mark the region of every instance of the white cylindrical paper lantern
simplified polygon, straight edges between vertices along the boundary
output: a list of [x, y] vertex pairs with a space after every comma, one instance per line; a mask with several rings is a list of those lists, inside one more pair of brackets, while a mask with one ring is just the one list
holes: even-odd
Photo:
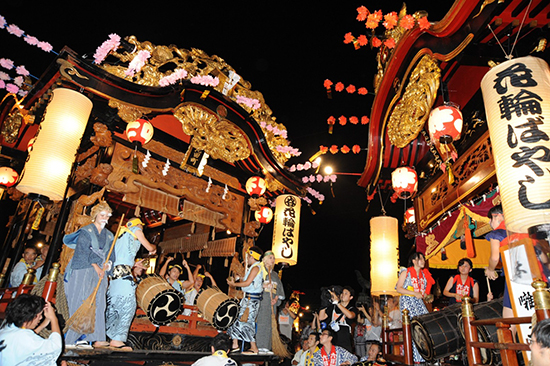
[[272, 250], [275, 255], [276, 263], [286, 263], [289, 265], [295, 265], [297, 262], [299, 234], [300, 214], [301, 202], [299, 197], [289, 194], [277, 196], [275, 210], [274, 221]]
[[503, 62], [489, 71], [482, 80], [481, 85], [496, 171], [507, 229], [513, 232], [524, 233], [539, 225], [550, 223], [550, 139], [550, 69], [544, 60], [529, 56]]
[[370, 221], [371, 241], [370, 249], [371, 265], [371, 295], [390, 295], [397, 294], [395, 288], [398, 278], [398, 249], [399, 245], [398, 232], [398, 219], [387, 216], [372, 217]]
[[46, 109], [44, 119], [40, 125], [40, 130], [25, 166], [21, 181], [17, 186], [18, 191], [28, 194], [32, 193], [43, 195], [53, 200], [59, 200], [63, 199], [68, 180], [74, 160], [89, 118], [93, 105], [91, 101], [81, 93], [65, 88], [58, 88], [53, 91], [52, 98]]

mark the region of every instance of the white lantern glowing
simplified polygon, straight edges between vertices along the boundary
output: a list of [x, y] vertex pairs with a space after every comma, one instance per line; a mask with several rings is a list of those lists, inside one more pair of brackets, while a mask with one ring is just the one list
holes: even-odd
[[299, 197], [289, 194], [277, 196], [274, 219], [274, 223], [272, 249], [275, 255], [276, 263], [286, 263], [289, 265], [294, 265], [297, 263], [299, 234], [300, 214], [301, 202]]
[[398, 236], [398, 219], [387, 216], [372, 217], [370, 221], [371, 241], [370, 251], [371, 263], [371, 295], [391, 295], [396, 294], [395, 287], [398, 277], [398, 249], [399, 245]]
[[501, 197], [507, 229], [514, 232], [525, 233], [538, 225], [550, 223], [550, 200], [548, 196], [550, 189], [550, 70], [548, 64], [542, 59], [529, 56], [503, 62], [489, 71], [482, 80], [481, 86]]
[[415, 170], [409, 167], [401, 167], [394, 170], [391, 175], [392, 179], [392, 186], [394, 190], [398, 197], [404, 199], [412, 197], [416, 193], [418, 185], [418, 181], [417, 174]]
[[17, 186], [18, 191], [28, 194], [32, 193], [43, 195], [53, 200], [59, 200], [63, 199], [75, 156], [85, 130], [93, 105], [91, 101], [81, 93], [65, 88], [58, 88], [53, 91], [52, 98], [46, 109], [44, 118], [40, 125], [40, 130], [25, 166], [21, 181]]

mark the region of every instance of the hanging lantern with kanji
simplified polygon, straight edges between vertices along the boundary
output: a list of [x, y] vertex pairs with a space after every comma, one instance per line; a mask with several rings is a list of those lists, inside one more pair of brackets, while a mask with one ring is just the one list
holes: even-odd
[[404, 220], [405, 224], [413, 224], [416, 222], [415, 218], [415, 214], [414, 207], [409, 207], [405, 212], [404, 216]]
[[2, 185], [6, 187], [10, 187], [16, 184], [17, 181], [19, 176], [17, 172], [13, 169], [10, 167], [0, 167], [0, 185]]
[[140, 118], [132, 122], [128, 123], [126, 129], [126, 133], [127, 139], [131, 142], [135, 143], [140, 142], [138, 143], [144, 144], [148, 143], [152, 138], [154, 133], [154, 129], [151, 123], [144, 119]]
[[392, 201], [395, 202], [396, 198], [406, 199], [414, 196], [417, 191], [418, 183], [417, 173], [413, 168], [409, 167], [399, 167], [392, 172], [392, 186], [395, 192], [392, 197]]
[[262, 178], [257, 176], [255, 176], [248, 179], [245, 186], [247, 193], [252, 196], [261, 196], [265, 193], [266, 189], [266, 183], [265, 179]]
[[428, 126], [430, 137], [433, 141], [438, 141], [442, 144], [449, 144], [459, 139], [461, 135], [463, 120], [462, 114], [457, 106], [452, 103], [447, 103], [443, 105], [433, 109], [429, 115]]
[[267, 224], [271, 221], [273, 217], [273, 213], [272, 209], [266, 206], [262, 206], [259, 211], [255, 211], [255, 216], [256, 220], [263, 224]]
[[458, 106], [450, 102], [446, 102], [445, 104], [433, 109], [429, 115], [428, 124], [428, 128], [430, 137], [443, 160], [441, 167], [442, 170], [447, 172], [449, 181], [452, 184], [454, 180], [451, 167], [451, 162], [456, 160], [458, 156], [457, 151], [452, 142], [460, 139], [463, 125], [463, 118]]
[[154, 129], [151, 123], [144, 119], [140, 118], [136, 120], [127, 124], [126, 131], [126, 135], [128, 140], [133, 143], [135, 147], [132, 165], [132, 172], [137, 175], [139, 172], [137, 155], [137, 151], [138, 145], [143, 145], [149, 142], [152, 138], [154, 133]]

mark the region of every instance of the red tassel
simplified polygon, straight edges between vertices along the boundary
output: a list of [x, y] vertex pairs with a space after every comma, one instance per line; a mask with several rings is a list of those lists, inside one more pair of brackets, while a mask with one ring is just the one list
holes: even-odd
[[467, 216], [464, 221], [464, 231], [466, 246], [467, 256], [470, 258], [474, 258], [476, 254], [475, 255], [475, 250], [473, 241], [469, 225], [469, 219]]

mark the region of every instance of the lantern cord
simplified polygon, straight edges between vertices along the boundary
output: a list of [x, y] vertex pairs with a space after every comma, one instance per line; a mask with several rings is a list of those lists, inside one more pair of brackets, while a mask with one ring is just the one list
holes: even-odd
[[506, 58], [510, 57], [506, 54], [506, 52], [503, 47], [498, 38], [494, 32], [490, 24], [487, 25], [494, 37], [498, 45], [499, 45], [505, 56]]
[[488, 25], [487, 25], [496, 41], [502, 50], [505, 55], [505, 58], [509, 60], [513, 58], [512, 54], [516, 45], [523, 26], [528, 13], [531, 5], [532, 4], [532, 0], [530, 0], [525, 12], [524, 16], [520, 25], [513, 44], [509, 54], [507, 54], [495, 33], [489, 23]]
[[513, 51], [517, 43], [519, 36], [520, 33], [524, 24], [531, 5], [532, 4], [532, 0], [530, 0], [525, 12], [525, 13], [515, 38], [512, 48], [508, 57], [509, 60], [510, 58], [511, 60]]
[[382, 195], [379, 184], [377, 186], [378, 189], [379, 197], [381, 205], [381, 210], [384, 217], [386, 215], [386, 213], [382, 199]]

